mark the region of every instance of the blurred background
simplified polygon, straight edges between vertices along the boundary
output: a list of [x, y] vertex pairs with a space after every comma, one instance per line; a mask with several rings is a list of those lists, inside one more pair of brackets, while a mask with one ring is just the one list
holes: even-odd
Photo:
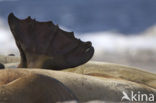
[[18, 17], [22, 19], [26, 18], [28, 15], [35, 19], [39, 21], [50, 21], [52, 20], [55, 24], [59, 24], [61, 28], [67, 31], [74, 31], [77, 38], [79, 38], [85, 41], [92, 41], [92, 43], [95, 48], [95, 52], [94, 56], [92, 60], [123, 64], [140, 68], [144, 70], [156, 73], [156, 0], [0, 0], [0, 55], [7, 55], [13, 53], [19, 56], [19, 53], [9, 28], [7, 21], [7, 17], [10, 12], [12, 12]]

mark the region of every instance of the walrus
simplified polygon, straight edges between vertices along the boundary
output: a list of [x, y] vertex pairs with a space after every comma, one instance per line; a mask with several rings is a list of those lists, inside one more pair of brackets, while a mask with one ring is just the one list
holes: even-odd
[[57, 80], [53, 78], [43, 75], [34, 73], [27, 71], [21, 72], [17, 70], [3, 70], [5, 71], [0, 71], [0, 103], [53, 103], [67, 101], [71, 101], [73, 100], [78, 101], [78, 100], [72, 91], [70, 91], [67, 87]]
[[146, 85], [156, 89], [156, 74], [141, 70], [141, 69], [133, 67], [117, 64], [103, 62], [99, 62], [91, 61], [83, 65], [73, 68], [63, 70], [63, 71], [76, 73], [81, 74], [93, 76], [104, 78], [118, 78], [123, 79], [134, 82]]
[[[143, 84], [151, 87], [156, 89], [156, 75], [152, 73], [145, 71], [144, 71], [139, 68], [131, 67], [132, 66], [127, 66], [119, 64], [110, 63], [104, 62], [90, 61], [85, 64], [74, 68], [70, 68], [62, 70], [63, 71], [68, 72], [72, 72], [80, 74], [94, 76], [104, 78], [118, 78], [123, 79], [134, 82]], [[21, 60], [17, 59], [18, 57], [11, 58], [7, 56], [3, 58], [0, 61], [3, 61], [3, 59], [7, 60], [4, 64], [6, 68], [16, 68]]]
[[94, 49], [91, 43], [92, 42], [84, 42], [79, 39], [75, 38], [74, 33], [72, 32], [67, 32], [59, 28], [59, 26], [54, 24], [52, 21], [42, 22], [37, 21], [29, 16], [28, 18], [22, 20], [15, 17], [13, 13], [9, 13], [8, 20], [9, 26], [14, 37], [21, 56], [21, 60], [19, 66], [17, 67], [22, 68], [41, 68], [59, 70], [75, 67], [85, 63], [90, 59], [91, 59], [94, 53]]
[[[71, 72], [80, 74], [93, 76], [97, 77], [106, 78], [118, 78], [123, 79], [134, 82], [146, 85], [156, 89], [156, 75], [152, 73], [145, 71], [144, 71], [139, 68], [131, 67], [132, 66], [127, 66], [119, 64], [110, 63], [104, 62], [90, 61], [85, 64], [74, 68], [70, 68], [62, 70], [63, 71], [67, 72]], [[14, 57], [14, 62], [16, 62], [17, 63], [8, 62], [10, 61], [8, 57], [7, 56], [5, 57], [9, 60], [4, 63], [6, 68], [16, 68], [18, 66], [19, 62], [20, 61], [16, 58], [18, 57]], [[11, 59], [13, 59], [12, 57]]]
[[[86, 63], [92, 56], [94, 52], [94, 48], [92, 46], [90, 42], [83, 42], [79, 40], [74, 37], [73, 33], [63, 31], [59, 27], [55, 25], [51, 22], [39, 22], [35, 20], [31, 19], [31, 17], [21, 20], [17, 18], [11, 13], [8, 18], [9, 25], [15, 39], [18, 47], [20, 51], [21, 57], [20, 65], [17, 67], [22, 67], [15, 72], [21, 73], [29, 71], [29, 72], [47, 76], [51, 78], [55, 78], [62, 83], [74, 93], [79, 100], [83, 102], [90, 100], [101, 100], [118, 102], [121, 101], [122, 93], [125, 90], [129, 95], [131, 91], [145, 93], [149, 94], [150, 93], [155, 95], [155, 91], [153, 82], [155, 77], [151, 75], [151, 77], [147, 75], [148, 79], [142, 78], [139, 80], [141, 76], [137, 76], [133, 79], [129, 79], [134, 76], [128, 74], [128, 71], [120, 72], [120, 67], [128, 69], [125, 67], [114, 65], [114, 69], [111, 69], [113, 67], [110, 65], [105, 65], [101, 67], [105, 70], [98, 69], [97, 71], [89, 69], [92, 66], [85, 66], [88, 68], [80, 69], [89, 72], [76, 72], [81, 74], [70, 73], [63, 71], [64, 72], [35, 69], [31, 68], [42, 68], [60, 70], [68, 68], [72, 68], [74, 69], [69, 69], [66, 71], [75, 72], [75, 70], [78, 70], [73, 68], [82, 64]], [[135, 75], [148, 74], [143, 72], [144, 73], [139, 74], [139, 70]], [[32, 70], [24, 70], [21, 68], [28, 68]], [[111, 75], [111, 71], [115, 70], [119, 73], [113, 72]], [[135, 73], [135, 69], [134, 71], [133, 68], [131, 73]], [[110, 72], [106, 73], [110, 67]], [[149, 80], [152, 76], [152, 81]], [[86, 75], [80, 75], [84, 73]], [[32, 40], [34, 42], [32, 45]], [[95, 70], [98, 66], [96, 68], [94, 67]], [[61, 38], [61, 43], [60, 41]], [[126, 77], [127, 74], [127, 79]]]
[[[156, 95], [156, 89], [151, 88], [145, 85], [125, 80], [118, 79], [106, 78], [101, 79], [97, 77], [67, 72], [50, 70], [40, 69], [24, 69], [21, 68], [17, 69], [8, 69], [0, 70], [0, 85], [1, 83], [0, 90], [0, 100], [3, 101], [7, 101], [4, 103], [54, 103], [48, 101], [53, 100], [68, 100], [72, 99], [77, 100], [80, 102], [85, 102], [93, 100], [99, 100], [109, 102], [121, 102], [121, 100], [123, 96], [123, 92], [127, 93], [128, 96], [131, 96], [131, 92], [138, 94], [138, 92], [141, 94], [145, 94], [149, 95], [154, 96]], [[44, 101], [44, 100], [49, 102], [39, 102], [40, 101]], [[9, 102], [13, 100], [18, 102]], [[151, 100], [155, 102], [154, 98]], [[56, 82], [59, 81], [58, 83]]]

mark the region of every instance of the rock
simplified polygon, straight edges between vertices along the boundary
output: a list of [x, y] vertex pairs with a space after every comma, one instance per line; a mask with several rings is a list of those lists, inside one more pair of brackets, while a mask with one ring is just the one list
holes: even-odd
[[5, 67], [1, 62], [0, 65], [0, 69], [4, 69]]
[[15, 54], [10, 54], [7, 56], [15, 56]]

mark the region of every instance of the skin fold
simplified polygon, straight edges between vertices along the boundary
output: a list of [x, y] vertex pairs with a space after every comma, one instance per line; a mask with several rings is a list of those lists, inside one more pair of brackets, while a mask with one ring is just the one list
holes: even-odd
[[65, 101], [77, 100], [76, 96], [65, 86], [62, 83], [55, 79], [44, 75], [34, 73], [27, 71], [22, 72], [18, 70], [6, 70], [6, 69], [0, 71], [0, 103], [53, 103]]
[[[144, 71], [138, 68], [131, 67], [123, 65], [115, 64], [111, 63], [99, 62], [91, 61], [83, 65], [73, 68], [65, 69], [61, 71], [70, 72], [86, 75], [88, 75], [101, 78], [101, 79], [104, 78], [115, 78], [122, 79], [138, 83], [146, 85], [152, 87], [152, 88], [156, 88], [156, 75], [152, 73]], [[13, 68], [17, 67], [19, 61], [17, 61], [17, 57], [13, 57], [16, 59], [14, 61], [18, 63], [8, 63], [8, 61], [5, 65], [6, 68]]]
[[93, 76], [103, 78], [114, 78], [123, 79], [134, 82], [146, 85], [156, 89], [156, 74], [151, 73], [149, 72], [143, 71], [140, 69], [132, 67], [116, 64], [111, 63], [95, 62], [89, 62], [81, 66], [74, 68], [63, 70], [64, 71], [76, 73], [81, 74]]
[[[0, 97], [4, 97], [6, 96], [2, 94], [7, 94], [6, 97], [11, 94], [15, 92], [16, 95], [11, 95], [14, 97], [13, 98], [17, 99], [18, 95], [27, 100], [27, 95], [28, 97], [29, 92], [28, 93], [22, 92], [25, 91], [29, 91], [29, 84], [32, 88], [38, 88], [34, 93], [30, 92], [30, 94], [35, 95], [37, 96], [35, 100], [35, 98], [29, 98], [28, 100], [30, 101], [34, 100], [33, 101], [37, 100], [38, 94], [38, 90], [39, 91], [43, 92], [47, 90], [46, 95], [52, 93], [52, 96], [55, 97], [61, 98], [63, 94], [73, 93], [80, 102], [86, 102], [92, 100], [99, 100], [111, 102], [120, 102], [123, 95], [122, 92], [125, 91], [129, 96], [131, 91], [133, 91], [137, 93], [137, 91], [140, 91], [141, 93], [150, 94], [156, 95], [156, 90], [152, 88], [145, 85], [125, 80], [109, 78], [105, 78], [101, 79], [97, 77], [95, 77], [79, 74], [67, 72], [39, 69], [25, 69], [19, 68], [21, 69], [8, 69], [0, 70], [0, 74], [2, 75], [5, 73], [10, 73], [9, 76], [13, 73], [13, 75], [16, 74], [20, 74], [18, 75], [24, 74], [26, 77], [22, 79], [17, 79], [8, 85], [11, 87], [6, 86], [5, 84], [2, 89], [0, 87], [0, 90], [4, 91], [6, 93], [0, 92]], [[63, 91], [65, 88], [62, 89], [60, 94], [56, 93], [52, 90], [57, 87], [54, 86], [58, 83], [55, 83], [48, 80], [52, 78], [57, 80], [60, 82], [72, 92]], [[42, 77], [44, 82], [40, 81], [41, 80], [34, 79], [31, 77], [28, 79], [24, 79], [32, 73], [42, 76], [39, 76], [42, 81]], [[70, 95], [66, 95], [67, 98], [70, 98]], [[43, 79], [45, 75], [47, 78]], [[42, 98], [45, 95], [41, 95]], [[6, 99], [10, 101], [10, 98]], [[17, 86], [19, 87], [15, 88]], [[45, 84], [47, 83], [48, 85]], [[9, 103], [11, 102], [6, 102]]]

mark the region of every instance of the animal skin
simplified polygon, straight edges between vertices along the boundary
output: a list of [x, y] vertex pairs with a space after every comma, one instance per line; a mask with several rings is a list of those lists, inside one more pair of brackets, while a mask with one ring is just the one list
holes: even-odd
[[94, 49], [92, 46], [91, 42], [84, 42], [79, 39], [76, 39], [73, 32], [68, 32], [61, 30], [58, 26], [53, 24], [51, 21], [45, 22], [39, 22], [34, 19], [31, 19], [31, 17], [21, 20], [16, 17], [15, 17], [13, 13], [10, 13], [8, 17], [8, 22], [12, 33], [14, 37], [21, 56], [21, 59], [19, 67], [24, 68], [41, 68], [59, 70], [67, 68], [75, 67], [85, 63], [92, 57], [94, 53]]
[[104, 78], [114, 78], [123, 79], [146, 85], [156, 89], [156, 74], [151, 73], [149, 72], [143, 71], [140, 69], [132, 67], [116, 64], [111, 63], [97, 62], [93, 61], [95, 62], [89, 62], [81, 66], [80, 66], [74, 68], [62, 70], [64, 71], [76, 73], [81, 74], [93, 76]]
[[14, 70], [1, 70], [0, 73], [0, 103], [53, 103], [66, 101], [77, 100], [76, 96], [65, 86], [62, 83], [55, 79], [47, 76], [34, 73], [28, 71]]
[[[61, 71], [70, 72], [76, 73], [80, 74], [93, 76], [102, 78], [111, 78], [122, 79], [138, 83], [146, 85], [156, 89], [156, 74], [151, 73], [149, 72], [143, 71], [138, 68], [131, 67], [123, 65], [115, 64], [111, 63], [99, 62], [92, 61], [90, 62], [89, 62], [83, 65], [73, 68], [71, 68], [63, 70]], [[13, 68], [17, 67], [18, 63], [6, 63], [5, 66], [7, 68]]]
[[[139, 91], [146, 94], [151, 94], [156, 95], [156, 90], [145, 85], [119, 79], [106, 78], [100, 79], [99, 78], [90, 76], [73, 73], [67, 72], [39, 69], [25, 69], [19, 68], [21, 69], [8, 69], [0, 70], [1, 81], [8, 81], [3, 83], [1, 83], [0, 91], [0, 97], [6, 97], [6, 99], [1, 98], [4, 102], [4, 100], [9, 101], [4, 103], [26, 103], [22, 101], [27, 101], [27, 103], [50, 103], [48, 102], [33, 102], [38, 100], [38, 96], [40, 101], [44, 101], [47, 96], [51, 94], [52, 95], [52, 99], [49, 98], [49, 101], [55, 99], [55, 97], [59, 98], [58, 100], [64, 97], [64, 101], [67, 97], [69, 99], [66, 100], [73, 99], [75, 97], [70, 95], [70, 94], [75, 95], [77, 99], [81, 102], [86, 102], [92, 100], [103, 100], [109, 102], [121, 102], [121, 99], [123, 95], [122, 93], [123, 91], [130, 95], [130, 92], [133, 91], [137, 93]], [[63, 85], [61, 90], [57, 89], [55, 92], [54, 90], [59, 87], [57, 84], [56, 80], [60, 81]], [[12, 99], [16, 101], [19, 97], [24, 99], [19, 99], [20, 102], [9, 102], [13, 100]], [[15, 75], [15, 79], [11, 80], [8, 80], [8, 78], [12, 77], [12, 79]], [[63, 89], [64, 86], [70, 89], [69, 92], [64, 87]], [[35, 74], [35, 77], [34, 77], [29, 74]], [[6, 83], [8, 85], [2, 85]], [[30, 96], [33, 97], [33, 98], [28, 97]], [[69, 94], [69, 95], [65, 95], [65, 94]], [[3, 76], [6, 75], [5, 77]]]

